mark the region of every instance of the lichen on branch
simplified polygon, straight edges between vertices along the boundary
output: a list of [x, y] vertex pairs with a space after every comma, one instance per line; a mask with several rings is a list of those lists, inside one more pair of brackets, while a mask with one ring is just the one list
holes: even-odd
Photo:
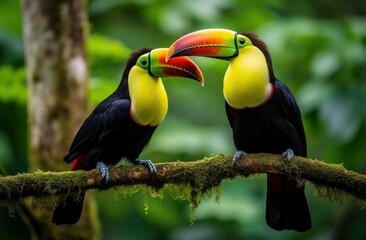
[[189, 186], [191, 204], [197, 205], [202, 195], [217, 188], [223, 180], [263, 173], [276, 173], [287, 174], [298, 179], [312, 182], [315, 186], [324, 187], [330, 192], [343, 193], [363, 202], [366, 200], [366, 176], [346, 169], [341, 165], [326, 163], [308, 158], [296, 157], [289, 163], [283, 161], [279, 155], [269, 154], [248, 154], [233, 166], [232, 161], [232, 156], [219, 154], [201, 160], [189, 162], [173, 162], [156, 164], [159, 173], [152, 177], [144, 166], [123, 166], [110, 169], [110, 180], [105, 184], [102, 180], [99, 170], [67, 172], [43, 172], [39, 170], [33, 173], [25, 173], [12, 176], [0, 177], [0, 201], [10, 201], [17, 202], [28, 196], [43, 197], [53, 195], [64, 195], [74, 191], [93, 189], [104, 190], [120, 186], [146, 185], [150, 188], [159, 191], [167, 185], [185, 188]]

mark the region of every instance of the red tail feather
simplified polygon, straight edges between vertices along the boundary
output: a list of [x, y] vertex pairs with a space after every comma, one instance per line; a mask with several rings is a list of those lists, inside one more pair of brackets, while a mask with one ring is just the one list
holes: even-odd
[[84, 155], [80, 154], [81, 155], [77, 155], [74, 159], [72, 163], [71, 170], [74, 171], [78, 170], [83, 169], [84, 163], [84, 159], [85, 159]]

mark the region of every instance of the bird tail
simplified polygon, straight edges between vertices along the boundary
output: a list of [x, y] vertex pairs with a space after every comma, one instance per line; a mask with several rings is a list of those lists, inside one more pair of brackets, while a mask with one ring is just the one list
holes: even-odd
[[[81, 192], [71, 193], [64, 197], [60, 198], [53, 213], [52, 222], [57, 225], [66, 224], [75, 224], [80, 219], [82, 211], [84, 198], [85, 198], [85, 191]], [[74, 156], [71, 169], [73, 171], [78, 170], [83, 168], [84, 159], [84, 155], [78, 154], [80, 155]]]
[[267, 191], [266, 214], [266, 220], [268, 225], [275, 230], [293, 230], [301, 232], [308, 231], [311, 227], [311, 218], [307, 202], [304, 191], [304, 186], [300, 186], [294, 178], [281, 174], [268, 174], [267, 181]]
[[61, 199], [60, 199], [54, 211], [52, 219], [52, 222], [56, 224], [56, 225], [67, 224], [75, 224], [80, 218], [82, 211], [83, 203], [85, 196], [85, 192], [81, 193], [75, 194], [70, 194], [65, 197], [67, 198]]

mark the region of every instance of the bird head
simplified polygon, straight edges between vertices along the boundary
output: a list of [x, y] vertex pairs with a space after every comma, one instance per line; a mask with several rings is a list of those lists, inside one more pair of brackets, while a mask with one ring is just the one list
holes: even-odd
[[266, 46], [254, 33], [248, 32], [244, 32], [240, 34], [231, 30], [214, 28], [202, 30], [190, 33], [178, 39], [168, 49], [166, 59], [170, 60], [175, 57], [182, 56], [201, 56], [221, 59], [231, 61], [224, 77], [224, 83], [223, 90], [225, 99], [232, 107], [240, 109], [247, 107], [254, 107], [260, 105], [272, 97], [273, 91], [273, 83], [275, 79], [272, 68], [271, 59]]
[[128, 89], [128, 93], [131, 99], [131, 106], [130, 115], [135, 122], [141, 125], [157, 126], [164, 118], [168, 109], [168, 98], [161, 78], [170, 77], [181, 77], [198, 81], [199, 81], [203, 87], [204, 79], [202, 73], [196, 64], [192, 60], [187, 57], [183, 56], [166, 60], [167, 48], [160, 48], [151, 50], [145, 49], [141, 49], [132, 54], [126, 66], [127, 81], [122, 81], [124, 85], [121, 89]]
[[136, 61], [135, 65], [147, 71], [150, 76], [155, 77], [180, 77], [192, 79], [200, 82], [203, 87], [204, 83], [204, 78], [202, 73], [198, 66], [190, 59], [188, 57], [182, 56], [166, 60], [167, 48], [158, 48], [150, 51], [139, 56]]

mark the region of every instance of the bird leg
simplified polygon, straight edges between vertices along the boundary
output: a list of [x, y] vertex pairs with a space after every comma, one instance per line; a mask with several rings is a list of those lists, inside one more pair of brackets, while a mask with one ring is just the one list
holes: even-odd
[[283, 155], [281, 155], [284, 161], [288, 163], [291, 161], [294, 156], [294, 153], [292, 149], [287, 149], [286, 151], [281, 154]]
[[155, 166], [151, 161], [152, 160], [147, 160], [135, 159], [135, 161], [133, 161], [133, 163], [134, 165], [141, 164], [147, 167], [149, 171], [152, 175], [155, 175], [157, 172], [157, 170]]
[[233, 165], [239, 161], [243, 156], [247, 154], [245, 151], [239, 150], [234, 154], [233, 159]]
[[107, 183], [109, 179], [109, 169], [108, 169], [107, 165], [102, 162], [98, 162], [97, 161], [96, 168], [100, 170], [102, 174], [102, 181], [104, 178], [104, 182]]

